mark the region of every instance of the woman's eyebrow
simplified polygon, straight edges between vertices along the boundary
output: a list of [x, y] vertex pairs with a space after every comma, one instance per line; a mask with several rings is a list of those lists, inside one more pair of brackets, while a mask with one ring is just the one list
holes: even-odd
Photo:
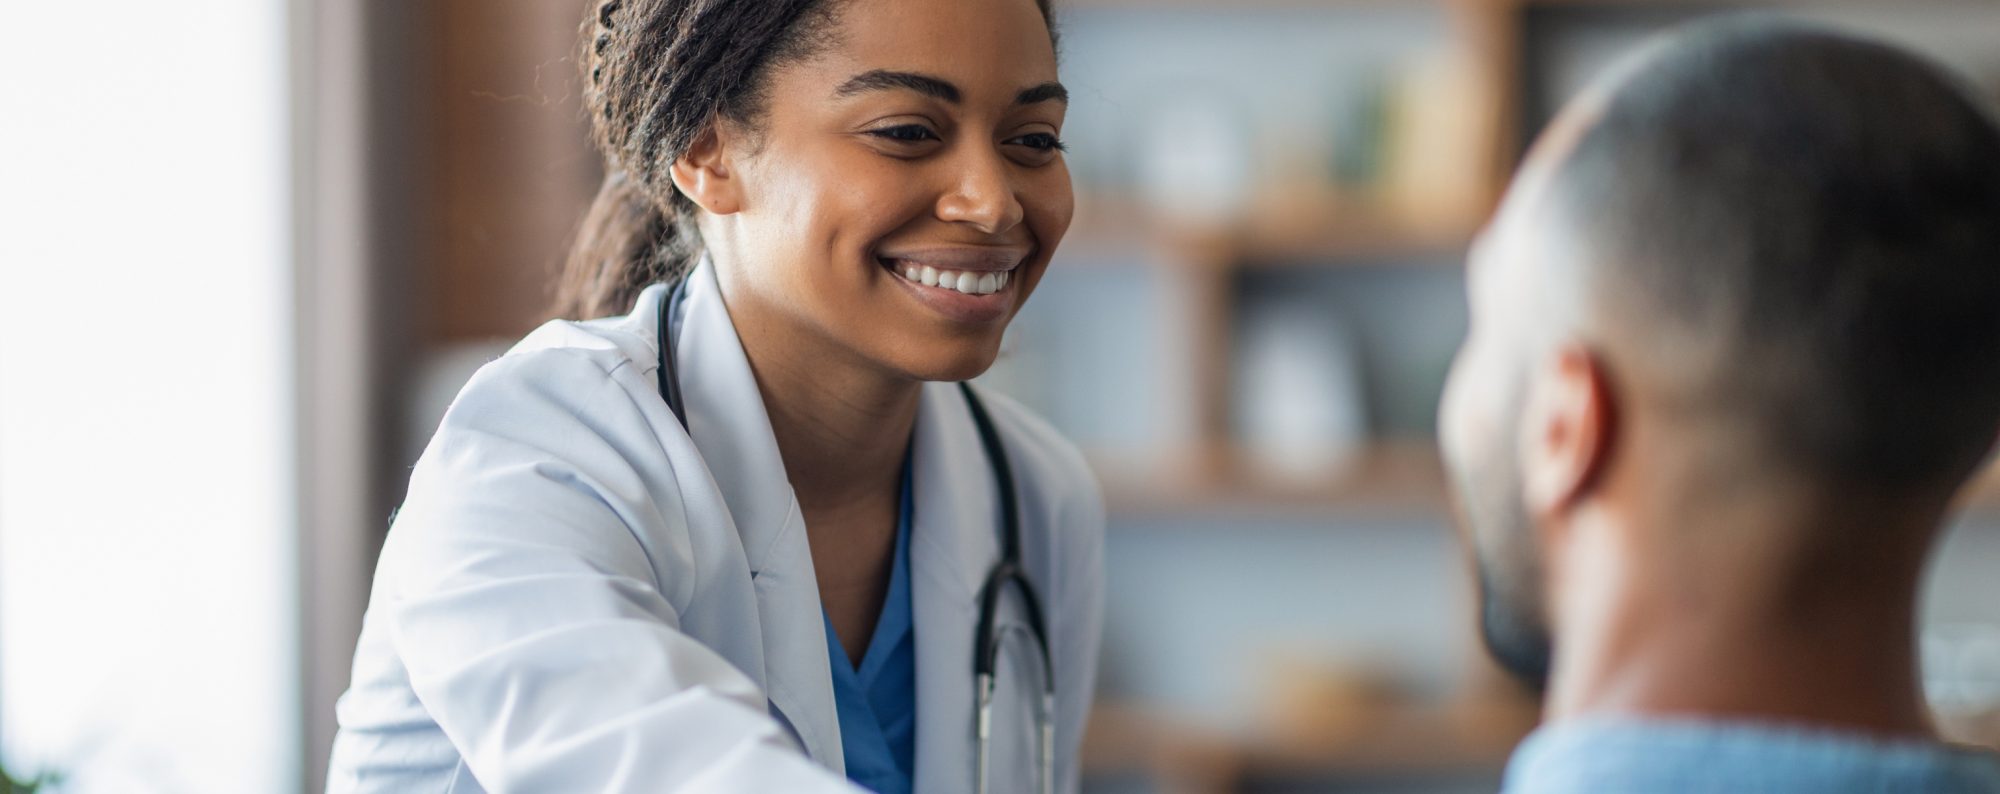
[[1025, 89], [1018, 94], [1014, 104], [1018, 106], [1029, 105], [1049, 101], [1056, 101], [1067, 105], [1069, 94], [1065, 87], [1058, 82], [1050, 81]]
[[834, 95], [842, 98], [873, 91], [899, 89], [910, 90], [954, 104], [961, 102], [961, 93], [958, 88], [946, 80], [922, 74], [878, 69], [856, 75], [842, 84], [835, 90]]
[[[836, 88], [834, 97], [843, 98], [874, 91], [891, 90], [909, 90], [953, 104], [962, 102], [962, 94], [955, 85], [944, 79], [919, 73], [878, 69], [862, 73], [849, 79]], [[1021, 90], [1014, 99], [1017, 107], [1051, 101], [1067, 104], [1069, 93], [1060, 82], [1049, 81]]]

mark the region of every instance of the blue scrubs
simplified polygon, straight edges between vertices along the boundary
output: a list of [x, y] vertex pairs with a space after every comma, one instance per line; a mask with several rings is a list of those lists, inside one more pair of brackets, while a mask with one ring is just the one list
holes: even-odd
[[859, 668], [851, 664], [829, 618], [825, 630], [847, 777], [855, 783], [879, 794], [908, 794], [913, 788], [914, 746], [916, 716], [915, 665], [909, 555], [913, 502], [910, 467], [907, 456], [902, 477], [900, 506], [890, 584], [885, 602]]

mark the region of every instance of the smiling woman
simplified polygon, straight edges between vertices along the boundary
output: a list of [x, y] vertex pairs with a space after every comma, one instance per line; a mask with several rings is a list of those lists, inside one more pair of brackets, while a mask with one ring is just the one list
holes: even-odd
[[757, 3], [609, 0], [584, 22], [586, 102], [610, 175], [585, 222], [562, 285], [562, 314], [478, 374], [458, 397], [418, 466], [383, 553], [334, 752], [332, 790], [660, 790], [696, 783], [723, 791], [843, 788], [838, 773], [875, 791], [1074, 789], [1101, 625], [1103, 513], [1096, 484], [1074, 448], [1014, 403], [960, 384], [993, 364], [1005, 329], [1040, 281], [1071, 220], [1073, 201], [1060, 135], [1069, 96], [1059, 81], [1048, 6], [1035, 0], [794, 0]]

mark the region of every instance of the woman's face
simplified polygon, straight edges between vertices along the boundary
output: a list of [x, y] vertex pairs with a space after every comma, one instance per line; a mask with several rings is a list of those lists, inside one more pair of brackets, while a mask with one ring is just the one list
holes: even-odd
[[1039, 281], [1071, 219], [1074, 198], [1059, 138], [1066, 108], [1048, 28], [1034, 0], [830, 0], [840, 3], [830, 39], [809, 59], [779, 67], [769, 75], [762, 116], [753, 132], [722, 125], [719, 151], [740, 200], [733, 213], [704, 217], [704, 232], [719, 261], [726, 296], [736, 323], [776, 323], [770, 332], [815, 354], [840, 355], [898, 376], [927, 380], [961, 380], [976, 376], [992, 364], [1006, 326]]

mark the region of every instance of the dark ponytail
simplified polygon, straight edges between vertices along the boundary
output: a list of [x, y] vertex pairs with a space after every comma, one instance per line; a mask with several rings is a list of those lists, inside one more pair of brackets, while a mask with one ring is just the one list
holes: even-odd
[[[683, 276], [702, 251], [694, 204], [674, 188], [668, 169], [718, 117], [748, 124], [760, 114], [770, 67], [808, 57], [827, 42], [838, 0], [599, 0], [583, 23], [584, 105], [591, 118], [594, 142], [606, 160], [606, 180], [581, 226], [557, 287], [556, 315], [584, 320], [627, 312], [646, 285]], [[1049, 0], [1036, 0], [1055, 38]]]
[[661, 211], [657, 203], [623, 172], [608, 173], [580, 227], [557, 286], [559, 316], [584, 319], [615, 315], [628, 311], [640, 292], [652, 283], [679, 277], [698, 253], [697, 232], [676, 228], [682, 224]]
[[557, 286], [556, 316], [585, 320], [628, 312], [640, 291], [652, 283], [679, 277], [690, 268], [702, 249], [694, 221], [695, 205], [673, 187], [668, 167], [720, 116], [746, 122], [758, 115], [769, 66], [810, 55], [831, 20], [830, 0], [600, 0], [583, 23], [584, 105], [591, 118], [594, 142], [606, 160], [606, 179], [580, 227]]

